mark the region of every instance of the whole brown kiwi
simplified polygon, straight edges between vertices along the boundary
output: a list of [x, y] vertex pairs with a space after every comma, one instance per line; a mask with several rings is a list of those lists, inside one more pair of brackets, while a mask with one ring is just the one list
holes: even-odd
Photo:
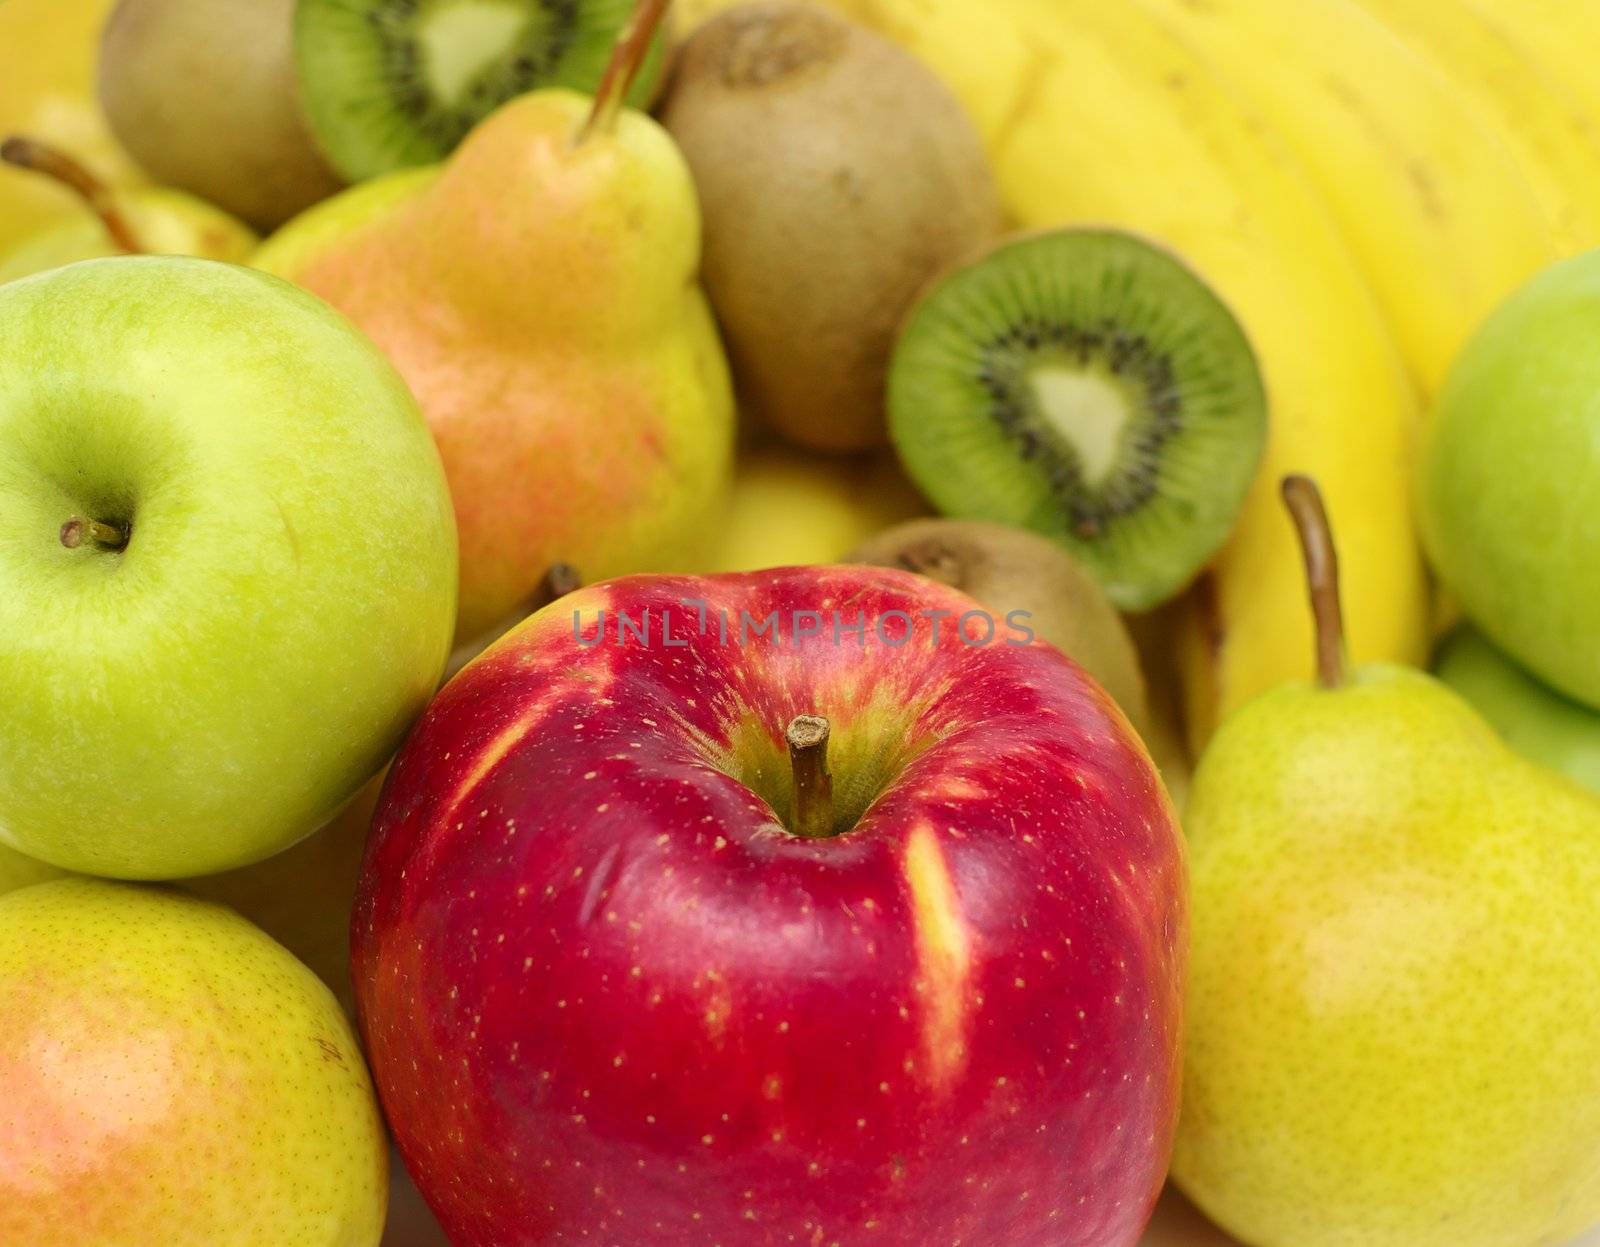
[[998, 195], [978, 134], [957, 100], [926, 68], [892, 43], [832, 12], [798, 0], [762, 0], [729, 9], [700, 26], [680, 49], [661, 115], [693, 168], [704, 214], [703, 280], [723, 329], [744, 408], [792, 442], [818, 450], [848, 451], [884, 442], [884, 378], [896, 331], [920, 290], [941, 271], [994, 238], [1001, 224]]
[[318, 152], [303, 121], [291, 53], [294, 0], [120, 0], [102, 33], [97, 86], [103, 109], [120, 142], [155, 181], [187, 190], [267, 231], [342, 186]]
[[990, 522], [934, 518], [909, 521], [889, 528], [857, 548], [845, 561], [898, 568], [918, 573], [967, 593], [1001, 619], [1013, 611], [1029, 611], [1028, 627], [1082, 666], [1108, 692], [1141, 735], [1148, 731], [1150, 720], [1146, 686], [1132, 638], [1122, 619], [1097, 583], [1059, 545], [1035, 533]]

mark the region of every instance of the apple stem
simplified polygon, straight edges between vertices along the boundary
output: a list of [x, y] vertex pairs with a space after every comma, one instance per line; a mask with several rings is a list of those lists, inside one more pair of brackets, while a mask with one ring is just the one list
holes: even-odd
[[580, 143], [598, 134], [608, 133], [614, 126], [624, 101], [642, 66], [656, 32], [672, 0], [638, 0], [628, 22], [620, 34], [597, 87], [591, 111], [578, 136]]
[[1296, 527], [1304, 556], [1316, 636], [1316, 658], [1319, 683], [1326, 689], [1338, 689], [1345, 681], [1344, 628], [1340, 595], [1338, 560], [1329, 518], [1320, 489], [1312, 478], [1302, 475], [1289, 475], [1281, 483], [1282, 495]]
[[64, 152], [31, 138], [13, 135], [0, 142], [0, 161], [53, 178], [79, 195], [99, 218], [116, 247], [126, 254], [144, 254], [144, 248], [117, 204], [113, 192], [89, 170]]
[[72, 517], [63, 523], [59, 531], [59, 538], [62, 545], [68, 549], [75, 549], [81, 546], [86, 538], [98, 548], [113, 552], [121, 551], [127, 546], [130, 534], [126, 527], [97, 520], [85, 520], [79, 517]]
[[800, 714], [790, 722], [785, 733], [793, 772], [794, 796], [791, 830], [797, 835], [811, 839], [829, 838], [835, 834], [832, 776], [829, 770], [827, 755], [830, 725], [825, 717]]

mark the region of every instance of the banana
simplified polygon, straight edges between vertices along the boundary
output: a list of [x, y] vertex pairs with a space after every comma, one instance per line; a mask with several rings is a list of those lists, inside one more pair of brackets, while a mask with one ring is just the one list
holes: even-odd
[[1600, 76], [1595, 67], [1600, 48], [1600, 3], [1595, 0], [1452, 0], [1466, 8], [1507, 43], [1523, 52], [1543, 75], [1571, 101], [1592, 138], [1600, 145]]
[[1556, 243], [1564, 253], [1571, 254], [1600, 244], [1600, 146], [1566, 94], [1493, 24], [1461, 0], [1358, 0], [1372, 15], [1447, 74], [1484, 123], [1505, 141], [1555, 228]]
[[1136, 4], [1083, 0], [837, 0], [834, 5], [901, 43], [938, 73], [967, 106], [987, 143], [1010, 217], [1021, 227], [1106, 222], [1162, 240], [1206, 276], [1241, 317], [1261, 360], [1273, 407], [1266, 459], [1230, 542], [1208, 573], [1183, 624], [1185, 720], [1197, 751], [1222, 713], [1280, 681], [1310, 677], [1311, 635], [1297, 548], [1277, 496], [1277, 480], [1288, 471], [1311, 472], [1326, 492], [1341, 541], [1351, 647], [1358, 660], [1420, 661], [1425, 652], [1427, 595], [1408, 499], [1416, 403], [1374, 298], [1331, 216], [1295, 161], [1182, 40]]
[[1557, 255], [1551, 226], [1514, 161], [1445, 77], [1349, 0], [1148, 0], [1150, 6], [1208, 57], [1275, 126], [1299, 156], [1343, 227], [1376, 290], [1413, 375], [1428, 396], [1436, 392], [1463, 343], [1501, 300]]

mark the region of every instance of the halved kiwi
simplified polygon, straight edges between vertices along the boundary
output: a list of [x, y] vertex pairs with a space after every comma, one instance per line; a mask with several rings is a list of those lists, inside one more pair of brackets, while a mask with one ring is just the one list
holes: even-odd
[[[317, 142], [333, 165], [350, 181], [360, 181], [400, 168], [433, 163], [447, 157], [478, 121], [510, 98], [539, 87], [558, 86], [593, 93], [613, 47], [634, 6], [633, 0], [298, 0], [293, 45], [303, 105]], [[666, 44], [658, 35], [628, 97], [633, 104], [648, 102], [659, 77]]]
[[1181, 591], [1226, 539], [1261, 458], [1267, 426], [1265, 391], [1252, 348], [1234, 316], [1202, 280], [1169, 253], [1125, 232], [1071, 228], [1016, 238], [941, 279], [914, 308], [901, 333], [890, 367], [887, 402], [891, 434], [911, 477], [945, 514], [1010, 523], [1049, 536], [1074, 554], [1122, 609], [1143, 610]]

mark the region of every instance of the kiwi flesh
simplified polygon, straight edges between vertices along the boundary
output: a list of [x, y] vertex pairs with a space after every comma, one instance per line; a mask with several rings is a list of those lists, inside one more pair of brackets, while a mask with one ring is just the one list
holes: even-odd
[[1187, 585], [1228, 537], [1260, 461], [1267, 431], [1267, 401], [1256, 357], [1236, 318], [1201, 279], [1169, 253], [1132, 235], [1112, 230], [1064, 229], [1015, 238], [946, 275], [927, 292], [906, 321], [890, 364], [887, 399], [891, 436], [911, 477], [944, 515], [1011, 523], [1051, 538], [1073, 554], [1123, 610], [1143, 610], [1169, 599]]
[[997, 238], [1002, 221], [999, 197], [979, 133], [955, 96], [932, 72], [898, 45], [832, 11], [799, 0], [759, 0], [727, 9], [698, 27], [678, 51], [660, 115], [694, 172], [704, 223], [702, 279], [718, 317], [745, 413], [794, 445], [839, 453], [880, 446], [887, 441], [883, 403], [886, 368], [899, 325], [923, 288], [944, 269]]
[[1142, 736], [1149, 728], [1148, 696], [1135, 645], [1124, 622], [1094, 578], [1057, 544], [1033, 532], [996, 523], [935, 518], [913, 520], [890, 527], [858, 547], [845, 561], [912, 571], [967, 593], [1001, 619], [1013, 611], [1029, 611], [1028, 627], [1082, 666], [1117, 703]]
[[339, 190], [342, 183], [319, 153], [301, 114], [291, 48], [294, 0], [120, 0], [103, 27], [97, 64], [97, 88], [101, 107], [121, 144], [155, 182], [195, 194], [264, 231], [272, 228]]
[[[315, 137], [336, 168], [352, 182], [444, 159], [482, 118], [513, 97], [542, 87], [563, 87], [592, 94], [634, 5], [632, 0], [299, 0], [294, 27], [294, 49], [304, 107]], [[629, 94], [628, 102], [641, 105], [650, 99], [663, 65], [665, 41], [658, 35]]]

